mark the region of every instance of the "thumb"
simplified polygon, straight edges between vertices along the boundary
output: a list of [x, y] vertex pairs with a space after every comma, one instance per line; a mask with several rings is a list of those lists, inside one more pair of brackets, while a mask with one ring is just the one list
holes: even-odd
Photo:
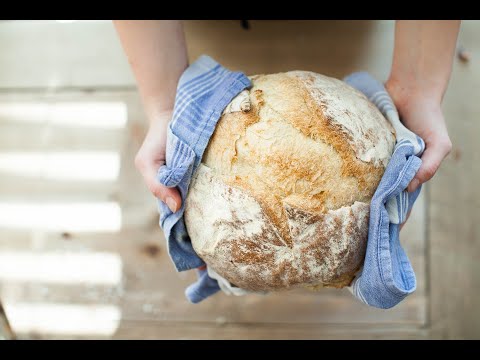
[[139, 164], [137, 166], [141, 173], [148, 188], [152, 194], [166, 204], [169, 208], [174, 213], [180, 209], [182, 202], [181, 197], [177, 188], [173, 187], [167, 187], [161, 184], [157, 179], [157, 174], [159, 167], [164, 163], [160, 163], [153, 164], [151, 163], [147, 165]]
[[428, 143], [426, 143], [426, 149], [421, 157], [422, 163], [417, 173], [410, 183], [407, 188], [408, 192], [412, 192], [416, 190], [420, 184], [422, 184], [430, 180], [435, 174], [444, 158], [448, 155], [452, 147], [450, 140], [447, 135], [446, 138]]

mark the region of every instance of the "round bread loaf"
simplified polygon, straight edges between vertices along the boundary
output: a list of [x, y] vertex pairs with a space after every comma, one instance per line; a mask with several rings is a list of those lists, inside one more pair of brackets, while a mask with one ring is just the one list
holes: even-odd
[[186, 200], [185, 221], [195, 252], [215, 271], [236, 286], [250, 291], [268, 291], [285, 289], [300, 285], [341, 287], [349, 285], [355, 274], [360, 269], [365, 255], [368, 231], [369, 204], [393, 151], [395, 140], [393, 128], [374, 105], [361, 93], [340, 80], [305, 71], [293, 71], [284, 73], [252, 76], [252, 89], [240, 93], [224, 111], [192, 182]]

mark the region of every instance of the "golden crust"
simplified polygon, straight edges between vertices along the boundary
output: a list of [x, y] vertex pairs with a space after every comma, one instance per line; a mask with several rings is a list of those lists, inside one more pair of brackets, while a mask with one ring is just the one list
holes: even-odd
[[[196, 251], [215, 271], [237, 286], [251, 290], [276, 290], [304, 284], [341, 287], [349, 284], [361, 264], [365, 250], [368, 227], [368, 205], [384, 171], [385, 157], [392, 153], [394, 142], [393, 130], [376, 108], [361, 95], [337, 80], [305, 71], [252, 77], [253, 86], [250, 91], [251, 111], [223, 114], [202, 160], [204, 169], [198, 173], [190, 188], [185, 214], [186, 224]], [[341, 109], [342, 104], [331, 97], [331, 93], [348, 94], [359, 108]], [[214, 204], [228, 213], [224, 218], [213, 210], [209, 213], [206, 209]], [[367, 162], [358, 158], [366, 153], [373, 154], [372, 161]], [[372, 150], [372, 144], [382, 142], [389, 146]], [[353, 118], [351, 128], [358, 131], [361, 137], [349, 130], [348, 117]], [[338, 122], [334, 115], [342, 110], [345, 118]], [[250, 226], [250, 231], [241, 231], [246, 225]], [[318, 79], [329, 86], [319, 86]], [[237, 218], [240, 211], [243, 218]], [[210, 191], [215, 188], [224, 190]]]

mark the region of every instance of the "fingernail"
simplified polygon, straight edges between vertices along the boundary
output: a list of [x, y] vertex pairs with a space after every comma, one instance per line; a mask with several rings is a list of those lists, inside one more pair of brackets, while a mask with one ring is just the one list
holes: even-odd
[[177, 204], [173, 198], [171, 197], [167, 197], [165, 202], [171, 211], [175, 213], [177, 209]]
[[411, 182], [409, 186], [408, 187], [408, 192], [412, 192], [416, 190], [419, 184], [419, 180], [415, 178], [411, 181]]

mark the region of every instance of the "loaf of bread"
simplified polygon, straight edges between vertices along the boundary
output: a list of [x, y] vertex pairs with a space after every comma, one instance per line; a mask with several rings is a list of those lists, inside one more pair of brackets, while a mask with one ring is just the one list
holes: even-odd
[[252, 76], [253, 87], [239, 94], [224, 111], [191, 184], [186, 201], [185, 221], [195, 252], [215, 271], [236, 286], [251, 291], [271, 291], [291, 288], [299, 285], [341, 287], [348, 285], [362, 265], [366, 249], [368, 230], [369, 204], [393, 151], [395, 140], [394, 129], [373, 104], [361, 93], [340, 80], [305, 71], [293, 71], [284, 73]]

